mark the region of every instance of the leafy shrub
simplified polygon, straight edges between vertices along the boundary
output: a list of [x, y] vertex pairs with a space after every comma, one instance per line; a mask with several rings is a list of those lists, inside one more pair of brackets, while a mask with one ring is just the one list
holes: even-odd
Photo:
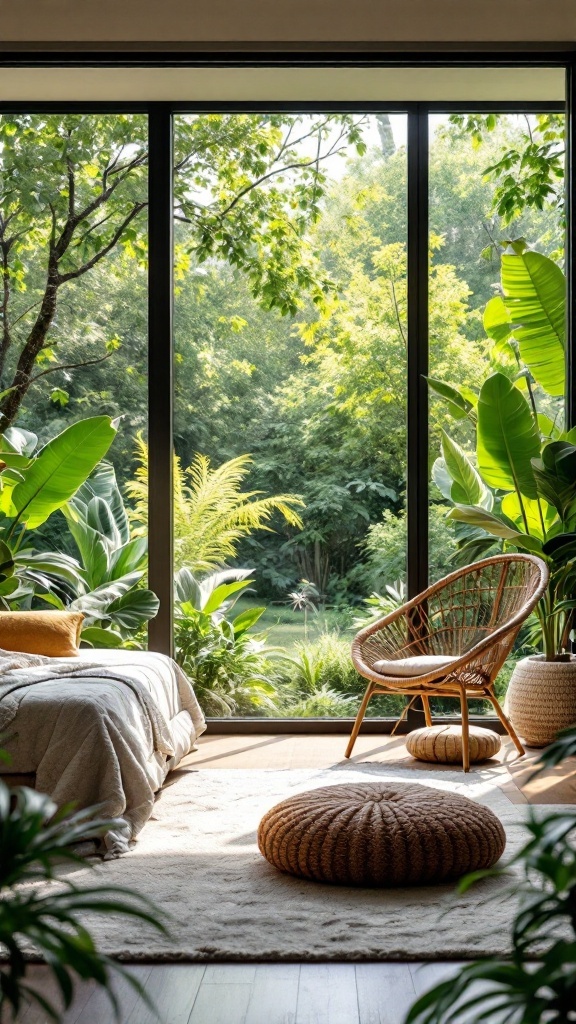
[[283, 712], [290, 717], [302, 718], [343, 717], [355, 717], [358, 707], [358, 700], [356, 696], [347, 696], [336, 690], [331, 689], [325, 684], [314, 689], [311, 693], [292, 704], [289, 704]]
[[304, 696], [313, 693], [320, 687], [324, 686], [341, 694], [354, 694], [363, 689], [363, 684], [352, 663], [350, 649], [351, 641], [336, 631], [326, 631], [310, 642], [297, 644], [297, 657], [289, 659], [289, 682], [295, 692]]
[[[381, 522], [370, 525], [363, 547], [366, 555], [366, 561], [352, 573], [354, 585], [359, 589], [381, 592], [385, 585], [406, 576], [407, 527], [405, 510], [397, 514], [385, 509]], [[429, 554], [430, 580], [438, 580], [455, 569], [452, 559], [457, 550], [454, 527], [446, 518], [449, 508], [445, 505], [431, 504], [429, 508]]]
[[352, 625], [358, 631], [366, 626], [375, 622], [401, 607], [407, 600], [407, 588], [402, 579], [397, 579], [393, 584], [385, 586], [385, 595], [375, 592], [363, 601], [364, 608], [354, 619]]
[[264, 612], [264, 607], [249, 608], [233, 617], [229, 615], [239, 595], [250, 585], [249, 570], [243, 569], [217, 571], [199, 582], [188, 569], [181, 569], [176, 576], [176, 610], [175, 633], [176, 659], [193, 680], [196, 693], [205, 713], [209, 715], [260, 715], [276, 711], [276, 688], [270, 680], [273, 675], [271, 658], [279, 652], [266, 646], [266, 635], [249, 632]]
[[[355, 717], [366, 683], [355, 670], [351, 657], [351, 635], [343, 636], [337, 630], [322, 632], [314, 641], [297, 644], [297, 657], [283, 659], [278, 663], [276, 679], [281, 696], [280, 713], [291, 717]], [[398, 717], [404, 705], [404, 697], [395, 695], [382, 695], [371, 700], [366, 717]]]

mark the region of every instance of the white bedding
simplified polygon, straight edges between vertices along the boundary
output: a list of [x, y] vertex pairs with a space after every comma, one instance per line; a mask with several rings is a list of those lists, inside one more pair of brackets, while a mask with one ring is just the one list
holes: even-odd
[[125, 853], [153, 811], [154, 795], [167, 775], [190, 750], [207, 726], [188, 679], [172, 659], [152, 652], [103, 650], [81, 651], [78, 658], [41, 658], [0, 651], [0, 745], [10, 754], [10, 764], [1, 770], [18, 773], [36, 772], [36, 789], [50, 795], [60, 805], [74, 801], [80, 807], [99, 804], [99, 816], [118, 818], [118, 824], [103, 837], [108, 857]]

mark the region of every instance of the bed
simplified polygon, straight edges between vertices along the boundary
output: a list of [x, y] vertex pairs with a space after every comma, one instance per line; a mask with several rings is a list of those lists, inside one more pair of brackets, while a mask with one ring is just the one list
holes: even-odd
[[195, 747], [195, 742], [207, 726], [189, 680], [172, 659], [153, 652], [117, 650], [82, 650], [77, 657], [51, 658], [0, 651], [0, 745], [9, 755], [9, 763], [2, 766], [2, 773], [35, 773], [35, 788], [52, 796], [58, 806], [73, 801], [80, 807], [99, 805], [99, 816], [118, 819], [102, 840], [105, 856], [114, 857], [127, 852], [151, 814], [155, 795], [169, 772]]

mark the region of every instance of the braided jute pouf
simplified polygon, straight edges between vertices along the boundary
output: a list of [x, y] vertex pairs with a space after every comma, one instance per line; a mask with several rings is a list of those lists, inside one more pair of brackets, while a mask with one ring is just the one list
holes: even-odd
[[457, 879], [467, 872], [492, 866], [499, 860], [505, 848], [506, 838], [502, 824], [490, 809], [463, 796], [421, 785], [370, 782], [323, 787], [295, 795], [273, 807], [260, 821], [257, 843], [263, 856], [279, 870], [305, 879], [348, 886], [387, 887], [437, 883]]
[[[415, 730], [406, 736], [406, 749], [414, 758], [429, 762], [455, 764], [462, 765], [462, 731], [460, 725], [436, 725]], [[469, 730], [469, 750], [471, 762], [480, 762], [494, 756], [501, 749], [501, 740], [498, 734], [488, 729], [471, 726]]]

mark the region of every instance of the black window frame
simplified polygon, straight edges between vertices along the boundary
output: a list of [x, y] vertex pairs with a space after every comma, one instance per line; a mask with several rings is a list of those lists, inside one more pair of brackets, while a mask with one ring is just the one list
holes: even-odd
[[[148, 218], [149, 279], [148, 284], [148, 429], [150, 486], [148, 586], [160, 597], [160, 612], [149, 625], [149, 649], [169, 655], [173, 654], [173, 508], [167, 497], [172, 494], [173, 408], [173, 189], [172, 130], [174, 114], [207, 112], [310, 111], [406, 113], [407, 117], [407, 318], [408, 322], [407, 399], [407, 579], [409, 596], [419, 593], [428, 584], [428, 516], [429, 508], [428, 395], [424, 378], [428, 370], [428, 140], [429, 116], [433, 113], [509, 113], [564, 112], [567, 119], [566, 173], [567, 361], [566, 417], [570, 426], [576, 425], [576, 262], [573, 251], [576, 228], [576, 54], [556, 45], [535, 49], [488, 49], [477, 52], [424, 52], [418, 53], [344, 52], [178, 53], [100, 52], [0, 52], [0, 67], [239, 67], [499, 67], [532, 66], [565, 68], [566, 78], [565, 103], [491, 102], [315, 102], [196, 103], [179, 101], [123, 102], [0, 102], [0, 115], [10, 113], [145, 113], [149, 119]], [[347, 733], [353, 719], [300, 719], [216, 718], [211, 722], [221, 733]], [[388, 718], [370, 718], [363, 723], [363, 733], [389, 733], [395, 721]], [[423, 724], [418, 711], [410, 710], [401, 731], [409, 731]], [[499, 721], [490, 715], [474, 719], [502, 732]], [[460, 719], [442, 718], [446, 723]]]

